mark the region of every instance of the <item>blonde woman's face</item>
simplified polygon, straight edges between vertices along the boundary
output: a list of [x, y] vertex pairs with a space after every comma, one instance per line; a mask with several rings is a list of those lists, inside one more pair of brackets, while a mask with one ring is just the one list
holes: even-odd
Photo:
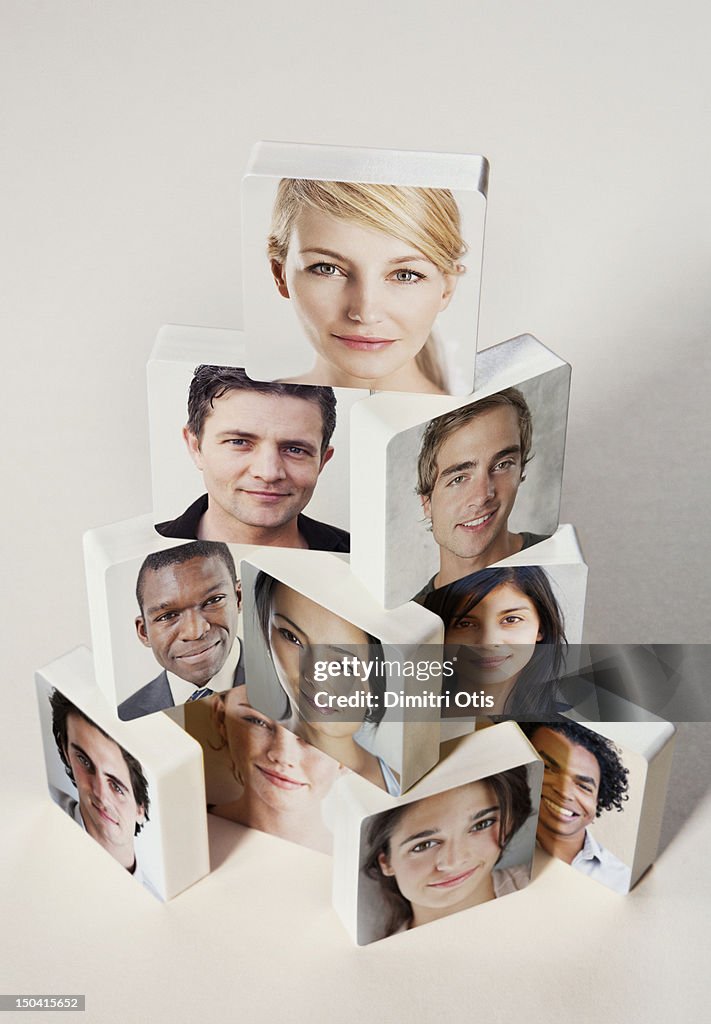
[[444, 274], [411, 244], [385, 233], [368, 229], [308, 207], [295, 218], [285, 266], [274, 262], [272, 268], [280, 293], [293, 301], [298, 318], [316, 352], [343, 373], [365, 381], [386, 377], [408, 364], [425, 345], [437, 315], [448, 306], [456, 284], [456, 276]]
[[388, 854], [380, 853], [379, 866], [384, 875], [394, 877], [401, 893], [411, 903], [415, 920], [419, 910], [440, 911], [447, 914], [485, 900], [491, 874], [500, 855], [501, 811], [492, 788], [486, 781], [479, 781], [413, 803], [403, 814], [390, 838]]

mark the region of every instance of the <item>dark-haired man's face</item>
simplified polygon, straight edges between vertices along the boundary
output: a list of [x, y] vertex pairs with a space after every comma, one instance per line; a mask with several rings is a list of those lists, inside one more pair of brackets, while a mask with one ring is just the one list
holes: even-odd
[[65, 755], [70, 765], [77, 789], [81, 814], [87, 832], [128, 869], [134, 862], [133, 845], [136, 825], [144, 822], [144, 808], [136, 802], [132, 787], [129, 769], [119, 745], [81, 715], [70, 713], [67, 717], [67, 733]]
[[246, 526], [262, 528], [279, 528], [294, 520], [311, 499], [319, 474], [334, 452], [330, 446], [322, 456], [323, 421], [318, 403], [292, 396], [273, 395], [243, 390], [234, 390], [213, 401], [213, 410], [205, 419], [202, 436], [198, 439], [185, 428], [184, 435], [191, 457], [203, 474], [211, 509], [222, 516], [228, 529], [230, 519]]
[[544, 771], [538, 829], [558, 837], [573, 837], [583, 833], [585, 829], [595, 818], [601, 777], [599, 764], [594, 754], [561, 733], [546, 727], [541, 727], [535, 731], [531, 738], [531, 742], [544, 762]]
[[484, 559], [482, 567], [510, 553], [502, 547], [508, 536], [508, 520], [515, 502], [522, 475], [520, 427], [516, 411], [508, 405], [489, 409], [454, 431], [441, 445], [436, 458], [437, 475], [431, 496], [421, 498], [425, 516], [431, 519], [434, 538], [442, 550], [462, 559]]
[[144, 645], [151, 648], [156, 659], [163, 668], [198, 687], [205, 685], [225, 664], [236, 634], [239, 608], [238, 594], [227, 567], [219, 556], [194, 558], [181, 564], [171, 564], [145, 574], [143, 592], [143, 614], [136, 619], [137, 635]]

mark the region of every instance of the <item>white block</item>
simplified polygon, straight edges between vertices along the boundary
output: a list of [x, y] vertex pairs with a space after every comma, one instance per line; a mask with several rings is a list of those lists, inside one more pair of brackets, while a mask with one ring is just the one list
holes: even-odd
[[432, 532], [428, 531], [420, 497], [416, 494], [418, 458], [424, 431], [431, 420], [513, 386], [522, 392], [531, 412], [533, 425], [532, 458], [525, 469], [525, 480], [520, 486], [508, 523], [510, 531], [550, 536], [558, 527], [571, 368], [534, 338], [525, 334], [479, 354], [476, 391], [465, 399], [427, 395], [380, 394], [352, 408], [351, 463], [353, 478], [363, 483], [351, 491], [351, 567], [377, 599], [388, 608], [412, 599], [439, 569], [439, 549]]
[[[260, 142], [255, 146], [242, 184], [244, 321], [247, 350], [246, 368], [251, 377], [263, 380], [304, 375], [314, 364], [314, 352], [292, 307], [294, 302], [279, 295], [273, 279], [266, 251], [277, 187], [282, 178], [450, 189], [459, 208], [462, 235], [468, 249], [459, 261], [466, 271], [457, 276], [456, 289], [448, 305], [435, 319], [432, 331], [444, 356], [450, 393], [463, 394], [472, 390], [476, 347], [488, 171], [487, 161], [479, 155], [424, 153], [268, 142]], [[418, 250], [402, 231], [403, 256]], [[375, 324], [368, 324], [366, 333], [375, 336]], [[376, 229], [371, 232], [376, 238], [384, 233]], [[389, 308], [378, 319], [382, 325]], [[418, 283], [398, 287], [418, 288]]]
[[[383, 658], [394, 663], [388, 670], [385, 689], [410, 695], [422, 693], [423, 686], [438, 693], [442, 677], [419, 681], [405, 675], [407, 662], [417, 661], [417, 650], [425, 644], [425, 659], [441, 661], [442, 626], [438, 618], [417, 605], [409, 604], [392, 611], [383, 610], [350, 571], [347, 564], [331, 553], [263, 548], [243, 559], [241, 571], [243, 589], [247, 684], [252, 705], [271, 717], [282, 721], [292, 709], [279, 682], [270, 653], [255, 614], [254, 581], [260, 570], [318, 605], [380, 641]], [[387, 709], [379, 726], [365, 725], [358, 733], [358, 744], [380, 758], [399, 775], [402, 791], [406, 790], [437, 762], [439, 748], [439, 709]], [[311, 631], [310, 645], [334, 643], [332, 636]], [[368, 658], [368, 651], [359, 649], [358, 658]], [[300, 623], [306, 635], [309, 631], [308, 624]], [[302, 648], [310, 646], [303, 639]], [[311, 739], [319, 747], [319, 739]]]
[[[523, 887], [529, 879], [535, 841], [535, 828], [540, 792], [542, 765], [515, 723], [507, 722], [486, 729], [447, 745], [440, 763], [403, 798], [392, 798], [368, 786], [355, 776], [346, 779], [339, 793], [339, 802], [331, 801], [329, 806], [334, 832], [333, 902], [336, 910], [354, 941], [362, 945], [388, 936], [386, 902], [380, 882], [368, 876], [363, 869], [367, 854], [367, 837], [373, 816], [426, 799], [525, 765], [531, 804], [530, 813], [502, 852], [495, 867], [515, 874], [517, 888]], [[467, 872], [480, 862], [475, 853], [461, 857], [452, 868], [439, 867], [443, 878]], [[467, 895], [468, 881], [464, 880], [460, 890], [456, 882], [451, 888], [451, 901], [443, 891], [444, 916], [457, 911], [457, 892]], [[440, 829], [441, 803], [430, 821], [425, 822], [428, 831], [434, 829], [433, 842], [444, 845], [445, 834]], [[431, 881], [437, 881], [437, 871], [433, 869]]]
[[[178, 539], [167, 539], [154, 532], [152, 515], [148, 514], [89, 531], [84, 535], [84, 551], [89, 611], [97, 686], [113, 709], [161, 673], [161, 667], [150, 648], [143, 646], [137, 635], [135, 621], [139, 613], [136, 597], [136, 584], [140, 568], [147, 555], [188, 543]], [[250, 546], [228, 545], [238, 571], [240, 559]], [[236, 633], [241, 634], [241, 623]]]
[[[627, 893], [654, 862], [658, 847], [676, 729], [672, 724], [658, 720], [652, 721], [594, 722], [576, 721], [575, 726], [603, 737], [613, 745], [613, 761], [603, 761], [597, 756], [602, 782], [598, 793], [602, 801], [604, 779], [617, 777], [618, 765], [627, 770], [626, 791], [618, 802], [621, 807], [598, 808], [600, 812], [587, 827], [587, 832], [603, 849], [602, 856], [592, 862], [584, 856], [573, 861], [572, 867], [618, 892]], [[573, 790], [562, 790], [561, 770], [550, 771], [546, 769], [543, 781], [543, 799], [550, 798], [565, 806], [572, 813], [582, 813], [582, 802]], [[545, 762], [546, 735], [539, 732], [532, 736], [532, 743]], [[542, 821], [539, 825], [539, 833], [545, 845], [545, 825]], [[533, 730], [534, 726], [528, 722], [525, 730]]]
[[[120, 783], [134, 785], [122, 752], [117, 745], [137, 760], [147, 783], [149, 802], [148, 819], [134, 842], [137, 878], [160, 899], [172, 898], [209, 872], [209, 856], [201, 750], [198, 744], [162, 714], [129, 723], [118, 722], [95, 684], [91, 652], [85, 648], [78, 648], [36, 672], [36, 684], [48, 781], [52, 797], [68, 814], [84, 817], [83, 799], [94, 805], [86, 809], [87, 816], [95, 814], [100, 822], [107, 822], [107, 836], [113, 843], [118, 836], [114, 823], [122, 820], [119, 814], [136, 817], [133, 791], [121, 796], [123, 811], [117, 813], [112, 802], [116, 797], [104, 796], [108, 778], [110, 793], [117, 789], [115, 774], [121, 773]], [[68, 715], [67, 722], [79, 722], [84, 732], [68, 731], [70, 763], [75, 763], [78, 789], [65, 771], [52, 730], [52, 714], [49, 699], [55, 689], [82, 713]], [[127, 870], [111, 855], [106, 858], [107, 870], [119, 871], [131, 878]], [[77, 843], [77, 858], [87, 855], [81, 839]], [[88, 747], [77, 751], [78, 739]], [[93, 792], [89, 779], [97, 779]], [[77, 772], [86, 769], [84, 780]]]
[[[147, 366], [147, 377], [154, 523], [161, 523], [176, 518], [205, 492], [202, 475], [190, 458], [182, 434], [187, 418], [188, 394], [194, 371], [201, 364], [237, 367], [244, 367], [244, 337], [241, 331], [167, 324], [159, 330]], [[354, 403], [368, 396], [368, 390], [336, 388], [337, 424], [331, 442], [336, 451], [321, 473], [314, 494], [304, 510], [311, 518], [348, 530], [350, 514], [350, 443], [349, 439], [350, 409]]]

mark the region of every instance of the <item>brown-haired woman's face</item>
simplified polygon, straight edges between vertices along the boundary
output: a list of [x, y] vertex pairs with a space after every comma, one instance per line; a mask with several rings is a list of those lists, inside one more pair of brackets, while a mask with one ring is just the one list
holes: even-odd
[[518, 675], [532, 658], [536, 643], [542, 639], [540, 617], [532, 600], [513, 584], [505, 583], [495, 588], [471, 609], [445, 627], [445, 644], [457, 646], [457, 661], [459, 670], [467, 672], [467, 677], [480, 685], [502, 683]]
[[490, 875], [500, 855], [501, 811], [492, 787], [484, 779], [410, 804], [400, 818], [390, 838], [388, 852], [379, 854], [378, 862], [383, 875], [394, 877], [401, 893], [412, 905], [415, 922], [419, 911], [430, 912], [429, 917], [447, 914], [492, 897]]
[[295, 217], [285, 265], [273, 261], [272, 270], [281, 295], [294, 301], [295, 311], [315, 352], [346, 375], [366, 381], [388, 377], [412, 361], [425, 344], [438, 314], [448, 305], [456, 284], [456, 276], [444, 273], [411, 244], [389, 234], [334, 217], [314, 208], [306, 207]]
[[256, 797], [275, 810], [292, 811], [302, 808], [313, 799], [320, 801], [333, 785], [339, 770], [337, 762], [249, 705], [245, 686], [237, 686], [217, 699], [222, 701], [222, 731], [237, 772], [252, 797]]
[[[313, 729], [333, 737], [353, 735], [361, 725], [361, 721], [343, 720], [344, 715], [332, 709], [318, 707], [314, 699], [317, 692], [335, 688], [335, 683], [314, 683], [311, 661], [314, 656], [313, 647], [318, 644], [318, 657], [327, 656], [329, 661], [342, 661], [355, 658], [360, 660], [367, 656], [368, 637], [366, 633], [356, 626], [284, 584], [278, 583], [273, 592], [269, 628], [270, 648], [278, 678], [294, 709], [302, 709]], [[356, 679], [358, 689], [367, 692], [367, 684]], [[344, 688], [354, 681], [353, 676], [343, 679]], [[353, 719], [352, 711], [345, 718]]]

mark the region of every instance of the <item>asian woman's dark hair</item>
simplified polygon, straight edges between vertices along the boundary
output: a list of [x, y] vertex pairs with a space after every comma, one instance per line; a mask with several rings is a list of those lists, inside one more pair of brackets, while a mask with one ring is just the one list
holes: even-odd
[[[368, 644], [368, 658], [373, 664], [373, 669], [369, 678], [369, 686], [374, 698], [372, 707], [368, 708], [363, 721], [377, 726], [383, 718], [385, 710], [384, 695], [386, 689], [385, 660], [381, 642], [378, 638], [366, 633]], [[271, 657], [270, 621], [275, 589], [282, 582], [260, 570], [255, 578], [254, 591], [254, 612]], [[288, 718], [291, 713], [291, 705], [287, 695], [285, 710], [281, 717], [283, 719]], [[329, 643], [326, 637], [320, 643]]]
[[[390, 840], [406, 810], [422, 801], [406, 803], [372, 817], [363, 824], [365, 852], [361, 869], [366, 876], [378, 882], [385, 900], [388, 913], [386, 935], [393, 934], [412, 917], [411, 903], [401, 893], [394, 876], [384, 876], [379, 863], [380, 854], [390, 859]], [[499, 843], [501, 856], [516, 833], [532, 813], [532, 807], [526, 765], [521, 765], [479, 781], [486, 783], [493, 791], [500, 815]]]
[[558, 684], [567, 647], [562, 613], [551, 587], [547, 574], [539, 566], [513, 566], [484, 569], [429, 593], [424, 600], [424, 606], [442, 619], [447, 630], [469, 615], [484, 598], [499, 586], [511, 585], [528, 597], [535, 607], [542, 636], [530, 661], [522, 670], [506, 701], [503, 711], [504, 716], [524, 717], [560, 711], [563, 705]]

